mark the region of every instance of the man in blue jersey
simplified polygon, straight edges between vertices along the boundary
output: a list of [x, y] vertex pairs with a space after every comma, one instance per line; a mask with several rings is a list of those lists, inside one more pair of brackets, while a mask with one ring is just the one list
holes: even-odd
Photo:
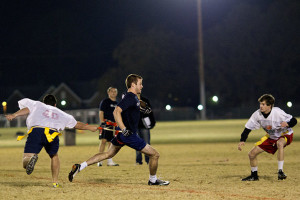
[[[135, 74], [131, 74], [127, 76], [125, 83], [128, 90], [125, 94], [123, 98], [117, 106], [113, 112], [115, 120], [122, 131], [112, 140], [112, 144], [108, 151], [103, 153], [99, 153], [95, 155], [86, 161], [80, 164], [74, 164], [68, 178], [71, 183], [76, 174], [81, 171], [88, 166], [96, 163], [106, 159], [114, 157], [124, 145], [126, 145], [149, 156], [149, 168], [150, 174], [149, 178], [148, 185], [169, 185], [170, 182], [157, 179], [156, 173], [158, 166], [159, 153], [152, 147], [139, 137], [137, 133], [140, 114], [140, 102], [137, 95], [140, 94], [143, 87], [142, 82], [142, 77]], [[148, 110], [143, 108], [142, 110]]]

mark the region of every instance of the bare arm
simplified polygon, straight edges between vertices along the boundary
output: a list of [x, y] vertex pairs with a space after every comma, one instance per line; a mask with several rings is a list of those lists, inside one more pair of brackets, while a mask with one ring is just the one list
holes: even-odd
[[104, 122], [105, 121], [104, 116], [104, 112], [103, 111], [99, 111], [99, 115], [100, 123]]
[[116, 122], [121, 130], [124, 130], [122, 129], [126, 128], [123, 122], [121, 114], [122, 113], [122, 109], [118, 106], [117, 106], [114, 111], [113, 114]]
[[19, 116], [21, 116], [26, 115], [30, 113], [30, 110], [28, 108], [24, 108], [22, 109], [21, 109], [18, 111], [12, 114], [6, 115], [5, 117], [10, 121]]
[[89, 130], [93, 132], [97, 131], [98, 129], [98, 127], [94, 125], [91, 125], [85, 124], [79, 121], [77, 121], [77, 123], [74, 128], [82, 130]]

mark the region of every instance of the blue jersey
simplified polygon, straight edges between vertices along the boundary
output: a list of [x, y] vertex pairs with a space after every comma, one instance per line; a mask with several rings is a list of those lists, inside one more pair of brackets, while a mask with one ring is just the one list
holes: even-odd
[[113, 122], [115, 122], [114, 115], [113, 117], [113, 112], [117, 104], [117, 101], [113, 101], [109, 98], [105, 98], [107, 99], [102, 100], [99, 107], [99, 110], [104, 112], [104, 119], [109, 120]]
[[123, 122], [127, 129], [132, 131], [133, 133], [137, 133], [139, 120], [140, 116], [140, 102], [137, 96], [131, 92], [126, 92], [123, 98], [119, 104], [116, 106], [119, 106], [122, 110], [122, 114], [121, 112]]

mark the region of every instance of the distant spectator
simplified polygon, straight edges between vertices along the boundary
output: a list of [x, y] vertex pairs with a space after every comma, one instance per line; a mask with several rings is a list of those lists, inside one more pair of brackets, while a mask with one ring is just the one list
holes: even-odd
[[[137, 95], [141, 103], [140, 116], [140, 118], [138, 126], [138, 134], [146, 143], [150, 145], [150, 129], [152, 129], [155, 125], [156, 123], [152, 109], [152, 107], [148, 99], [139, 94]], [[140, 151], [136, 151], [136, 163], [137, 165], [141, 165], [143, 164], [142, 159], [142, 154]], [[145, 161], [148, 165], [149, 161], [149, 156], [145, 155]]]
[[[106, 125], [106, 122], [115, 122], [114, 115], [113, 117], [113, 112], [118, 103], [116, 99], [117, 97], [118, 92], [117, 88], [111, 87], [110, 86], [107, 90], [108, 98], [105, 99], [101, 101], [99, 108], [99, 117], [101, 125], [100, 126], [104, 128], [115, 129], [115, 127], [110, 125]], [[110, 147], [111, 143], [110, 141], [114, 138], [114, 131], [103, 130], [99, 130], [99, 140], [100, 138], [101, 142], [99, 145], [99, 153], [100, 153], [104, 152], [106, 144], [108, 144], [108, 148]], [[113, 162], [112, 158], [108, 158], [110, 159], [107, 159], [107, 166], [119, 166], [119, 164]], [[102, 161], [97, 163], [98, 168], [99, 167], [103, 165]]]

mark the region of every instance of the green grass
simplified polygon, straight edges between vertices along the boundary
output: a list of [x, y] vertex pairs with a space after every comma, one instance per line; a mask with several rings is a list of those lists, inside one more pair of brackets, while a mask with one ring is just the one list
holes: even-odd
[[26, 128], [0, 128], [0, 158], [1, 162], [0, 179], [0, 197], [7, 199], [171, 199], [206, 199], [210, 200], [221, 199], [262, 199], [266, 200], [299, 199], [300, 192], [299, 188], [300, 174], [299, 168], [300, 162], [299, 158], [300, 142], [299, 134], [300, 128], [298, 124], [294, 129], [295, 135], [294, 142], [285, 149], [285, 158], [284, 171], [288, 176], [287, 180], [278, 181], [276, 176], [277, 166], [277, 157], [266, 153], [259, 155], [259, 168], [260, 182], [241, 182], [241, 178], [248, 176], [250, 172], [249, 161], [247, 153], [253, 147], [253, 143], [265, 134], [262, 130], [251, 132], [248, 140], [242, 151], [237, 151], [237, 145], [246, 120], [218, 120], [214, 121], [192, 121], [170, 122], [158, 122], [156, 127], [151, 132], [152, 146], [159, 151], [160, 156], [157, 176], [172, 182], [168, 187], [149, 187], [147, 184], [149, 173], [147, 165], [135, 166], [135, 150], [125, 147], [113, 158], [115, 162], [120, 163], [120, 167], [109, 167], [105, 166], [99, 167], [95, 165], [90, 166], [76, 176], [74, 181], [70, 183], [67, 178], [72, 165], [76, 163], [81, 163], [97, 153], [99, 141], [98, 134], [86, 131], [78, 131], [76, 138], [76, 146], [64, 146], [64, 139], [62, 135], [59, 155], [61, 164], [60, 169], [59, 182], [64, 187], [53, 189], [51, 185], [50, 160], [44, 149], [39, 155], [39, 159], [32, 174], [28, 176], [22, 166], [22, 156], [25, 139], [17, 143], [15, 132], [20, 131], [26, 131]]
[[[238, 142], [240, 138], [241, 133], [247, 120], [243, 119], [244, 120], [223, 120], [201, 121], [189, 121], [167, 122], [158, 122], [156, 126], [151, 131], [151, 144], [179, 144], [188, 143], [192, 144], [201, 143], [213, 143], [234, 142]], [[23, 146], [26, 139], [16, 142], [16, 132], [19, 131], [25, 132], [28, 130], [24, 127], [20, 128], [0, 128], [0, 147], [19, 146]], [[76, 145], [94, 145], [99, 143], [98, 137], [98, 133], [95, 133], [87, 131], [77, 131], [76, 138]], [[265, 133], [261, 128], [260, 130], [252, 131], [249, 136], [247, 142], [254, 142], [260, 139]], [[298, 134], [300, 131], [299, 125], [296, 125], [293, 129], [295, 133], [294, 136], [294, 141], [299, 141], [300, 139]], [[60, 144], [64, 146], [64, 138], [63, 135], [60, 139]]]

